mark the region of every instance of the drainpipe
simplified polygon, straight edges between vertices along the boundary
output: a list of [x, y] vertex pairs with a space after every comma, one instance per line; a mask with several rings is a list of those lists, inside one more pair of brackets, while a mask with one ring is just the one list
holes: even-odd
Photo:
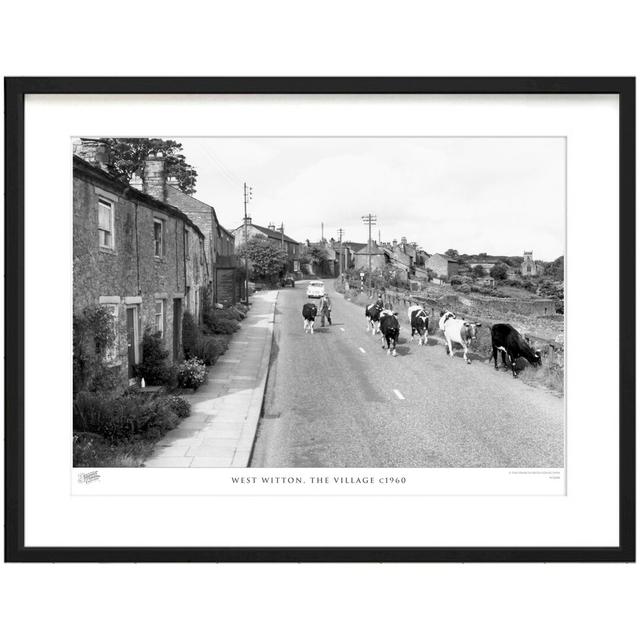
[[[134, 219], [135, 239], [136, 261], [136, 272], [137, 294], [139, 296], [141, 295], [140, 280], [140, 263], [139, 248], [138, 225], [138, 204], [135, 200], [133, 203], [134, 209]], [[122, 194], [122, 198], [127, 198], [131, 190], [131, 186], [127, 186], [124, 190]]]

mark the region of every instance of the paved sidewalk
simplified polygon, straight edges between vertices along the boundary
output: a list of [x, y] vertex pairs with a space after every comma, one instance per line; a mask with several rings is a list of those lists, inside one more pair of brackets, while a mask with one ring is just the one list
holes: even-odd
[[277, 291], [254, 293], [250, 310], [239, 331], [234, 334], [228, 350], [209, 370], [208, 381], [191, 396], [184, 396], [191, 403], [191, 414], [157, 444], [153, 455], [145, 463], [146, 467], [247, 467], [261, 411], [270, 359]]

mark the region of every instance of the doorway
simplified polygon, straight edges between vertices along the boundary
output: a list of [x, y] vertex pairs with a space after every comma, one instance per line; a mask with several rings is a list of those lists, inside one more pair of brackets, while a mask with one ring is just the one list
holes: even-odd
[[138, 363], [138, 306], [126, 308], [127, 340], [128, 366], [128, 378], [130, 381], [134, 380], [136, 376], [135, 371], [135, 367]]
[[182, 298], [174, 298], [173, 305], [173, 355], [174, 363], [182, 359], [181, 346], [182, 310]]

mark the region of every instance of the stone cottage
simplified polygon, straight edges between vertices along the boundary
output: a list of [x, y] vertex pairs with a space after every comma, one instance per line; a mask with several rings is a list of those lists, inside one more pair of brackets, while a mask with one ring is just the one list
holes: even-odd
[[[285, 250], [287, 254], [287, 263], [285, 268], [286, 272], [291, 273], [297, 276], [301, 276], [300, 260], [301, 252], [301, 247], [300, 243], [284, 233], [284, 227], [277, 228], [271, 223], [266, 227], [253, 223], [251, 217], [247, 217], [246, 236], [247, 240], [257, 236], [266, 237], [274, 246], [278, 246]], [[231, 232], [235, 239], [235, 246], [239, 247], [245, 244], [245, 225], [242, 224]]]
[[435, 254], [427, 259], [425, 266], [436, 274], [437, 278], [449, 278], [454, 275], [457, 275], [459, 271], [459, 265], [458, 261], [442, 254]]
[[[118, 368], [123, 381], [135, 382], [135, 365], [141, 362], [142, 335], [146, 328], [161, 334], [172, 362], [182, 359], [182, 317], [186, 308], [199, 318], [201, 311], [202, 291], [208, 281], [204, 234], [190, 218], [177, 208], [161, 200], [153, 189], [148, 187], [145, 193], [114, 177], [107, 170], [106, 145], [95, 144], [74, 147], [73, 168], [73, 311], [75, 316], [91, 305], [105, 305], [112, 313], [116, 338], [108, 357], [110, 364]], [[151, 174], [157, 165], [149, 167]]]

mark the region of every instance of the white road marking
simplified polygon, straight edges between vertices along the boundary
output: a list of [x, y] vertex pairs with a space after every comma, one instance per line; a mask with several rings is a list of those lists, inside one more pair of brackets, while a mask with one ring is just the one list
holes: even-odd
[[395, 394], [400, 400], [404, 400], [405, 398], [399, 390], [395, 389], [393, 390]]
[[359, 347], [359, 349], [362, 353], [366, 353], [366, 351], [361, 347]]

